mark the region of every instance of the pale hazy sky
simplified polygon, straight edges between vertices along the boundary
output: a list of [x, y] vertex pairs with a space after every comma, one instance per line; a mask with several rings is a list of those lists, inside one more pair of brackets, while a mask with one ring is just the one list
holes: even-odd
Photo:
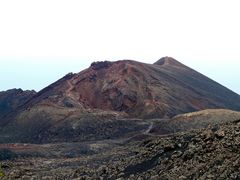
[[0, 91], [12, 88], [34, 89], [38, 90], [53, 82], [69, 72], [78, 72], [89, 66], [92, 61], [104, 60], [133, 59], [148, 63], [153, 63], [163, 56], [171, 56], [235, 91], [240, 94], [240, 23], [240, 0], [234, 0], [112, 0], [2, 0], [0, 6]]

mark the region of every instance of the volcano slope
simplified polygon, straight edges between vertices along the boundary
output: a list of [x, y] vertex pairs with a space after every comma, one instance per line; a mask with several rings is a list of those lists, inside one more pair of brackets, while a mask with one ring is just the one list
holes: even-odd
[[173, 134], [179, 132], [183, 132], [190, 131], [196, 129], [201, 129], [206, 128], [210, 126], [214, 126], [220, 124], [231, 122], [240, 119], [240, 112], [238, 111], [234, 111], [223, 109], [206, 109], [208, 110], [204, 110], [196, 112], [178, 115], [170, 119], [160, 120], [155, 120], [153, 125], [149, 132], [149, 133], [157, 135], [166, 135]]
[[[148, 64], [127, 60], [112, 62], [107, 61], [92, 63], [88, 69], [76, 74], [71, 73], [39, 92], [35, 95], [22, 106], [6, 117], [1, 125], [0, 134], [0, 140], [2, 143], [7, 142], [29, 142], [36, 143], [95, 140], [120, 137], [126, 135], [145, 130], [149, 126], [149, 122], [136, 119], [165, 118], [172, 117], [178, 114], [212, 108], [226, 108], [234, 110], [240, 110], [240, 96], [203, 75], [182, 64], [174, 59], [169, 57], [165, 57], [153, 64]], [[136, 118], [132, 120], [128, 118]]]

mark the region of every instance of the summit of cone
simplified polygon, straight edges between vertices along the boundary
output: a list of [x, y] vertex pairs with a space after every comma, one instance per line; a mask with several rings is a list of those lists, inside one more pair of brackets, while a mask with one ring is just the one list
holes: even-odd
[[171, 57], [166, 56], [159, 59], [159, 60], [154, 63], [154, 65], [162, 65], [167, 66], [165, 65], [170, 66], [174, 66], [183, 67], [187, 67], [175, 59]]

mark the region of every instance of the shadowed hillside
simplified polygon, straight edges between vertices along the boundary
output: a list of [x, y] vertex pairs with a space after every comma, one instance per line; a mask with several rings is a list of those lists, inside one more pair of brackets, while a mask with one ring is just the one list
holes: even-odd
[[24, 104], [25, 103], [33, 97], [36, 93], [35, 91], [24, 91], [21, 89], [10, 89], [12, 90], [4, 91], [0, 92], [0, 119], [2, 118], [9, 113], [13, 111]]

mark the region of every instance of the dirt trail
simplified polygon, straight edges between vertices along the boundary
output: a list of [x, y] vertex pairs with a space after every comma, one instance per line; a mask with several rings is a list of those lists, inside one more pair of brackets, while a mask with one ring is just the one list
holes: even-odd
[[66, 91], [66, 95], [69, 96], [69, 97], [74, 99], [74, 95], [70, 92], [74, 89], [74, 87], [69, 79], [68, 81], [67, 79], [67, 83], [69, 87]]
[[67, 80], [68, 89], [66, 91], [66, 95], [72, 99], [75, 99], [75, 97], [72, 93], [71, 91], [74, 89], [73, 83], [72, 85], [71, 80]]
[[151, 130], [153, 127], [154, 123], [152, 122], [151, 122], [148, 128], [144, 133], [145, 134], [149, 134]]

